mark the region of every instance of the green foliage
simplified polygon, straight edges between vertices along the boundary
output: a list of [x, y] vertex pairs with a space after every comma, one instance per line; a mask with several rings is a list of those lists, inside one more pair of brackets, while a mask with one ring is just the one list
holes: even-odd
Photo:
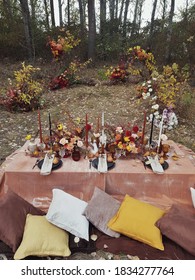
[[176, 101], [176, 109], [178, 113], [181, 117], [187, 118], [189, 116], [191, 117], [194, 113], [194, 108], [195, 104], [193, 91], [192, 90], [187, 81], [183, 83], [180, 89], [180, 93], [179, 97]]
[[124, 39], [122, 35], [120, 28], [119, 30], [119, 25], [118, 20], [114, 19], [116, 20], [110, 21], [108, 21], [104, 22], [103, 27], [99, 34], [97, 34], [96, 41], [96, 51], [98, 59], [98, 60], [103, 61], [116, 61], [117, 57], [125, 51], [126, 47], [124, 43]]
[[2, 98], [1, 99], [1, 104], [3, 104], [8, 110], [13, 111], [30, 111], [42, 106], [43, 101], [41, 100], [42, 88], [41, 84], [32, 77], [34, 73], [41, 70], [39, 68], [35, 68], [31, 65], [26, 66], [24, 62], [22, 63], [22, 67], [19, 71], [14, 71], [14, 75], [15, 79], [13, 82], [9, 79], [10, 86], [9, 87], [6, 94], [6, 97]]
[[158, 94], [159, 101], [167, 107], [175, 107], [176, 105], [177, 98], [179, 98], [180, 88], [183, 82], [186, 81], [187, 77], [187, 73], [181, 71], [178, 65], [179, 64], [173, 63], [170, 67], [170, 65], [163, 66], [163, 73], [158, 75], [158, 81], [159, 85]]
[[101, 80], [107, 80], [108, 78], [106, 74], [106, 73], [105, 69], [99, 69], [98, 72], [98, 76], [99, 76]]
[[186, 91], [182, 94], [181, 102], [183, 105], [183, 106], [187, 108], [188, 107], [191, 105], [193, 98], [192, 94], [190, 93], [192, 92]]

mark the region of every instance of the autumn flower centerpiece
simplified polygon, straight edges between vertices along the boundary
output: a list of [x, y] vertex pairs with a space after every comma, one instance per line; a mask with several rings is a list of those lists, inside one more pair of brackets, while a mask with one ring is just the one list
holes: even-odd
[[76, 149], [80, 149], [84, 146], [83, 141], [78, 132], [79, 131], [75, 129], [71, 130], [68, 129], [67, 126], [60, 122], [59, 121], [56, 125], [56, 130], [54, 131], [52, 131], [52, 147], [53, 151], [57, 153], [58, 156], [65, 157], [70, 156], [72, 152]]
[[142, 133], [139, 131], [139, 127], [136, 125], [134, 126], [133, 126], [132, 130], [129, 130], [131, 129], [120, 126], [116, 127], [115, 133], [115, 137], [114, 142], [115, 148], [118, 155], [119, 156], [124, 155], [122, 156], [126, 156], [132, 154], [137, 154], [139, 151], [139, 147], [141, 136]]

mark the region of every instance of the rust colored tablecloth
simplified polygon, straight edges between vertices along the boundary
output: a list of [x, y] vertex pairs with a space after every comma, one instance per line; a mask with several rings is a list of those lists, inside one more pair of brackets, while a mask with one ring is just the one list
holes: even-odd
[[195, 183], [195, 167], [191, 159], [194, 157], [185, 147], [180, 147], [172, 141], [169, 141], [172, 147], [180, 157], [178, 161], [174, 161], [170, 158], [168, 159], [169, 167], [164, 174], [154, 174], [149, 168], [145, 169], [141, 161], [132, 159], [127, 160], [117, 159], [115, 168], [106, 173], [100, 175], [95, 168], [89, 169], [89, 162], [85, 159], [76, 162], [69, 158], [63, 159], [63, 165], [60, 169], [53, 171], [49, 176], [42, 176], [38, 167], [32, 168], [37, 159], [24, 154], [28, 143], [14, 153], [10, 155], [2, 165], [0, 169], [0, 190], [1, 196], [9, 188], [37, 207], [47, 211], [52, 197], [52, 190], [55, 186], [69, 193], [86, 201], [90, 199], [94, 191], [94, 187], [98, 187], [120, 200], [123, 200], [125, 193], [136, 198], [153, 204], [164, 209], [168, 209], [174, 202], [183, 204], [189, 208], [193, 208], [190, 191], [190, 187], [194, 187]]

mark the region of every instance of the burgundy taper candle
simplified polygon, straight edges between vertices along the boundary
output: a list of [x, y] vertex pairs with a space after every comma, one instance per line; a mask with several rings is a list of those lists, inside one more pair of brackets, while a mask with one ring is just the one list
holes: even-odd
[[39, 131], [40, 139], [40, 143], [42, 143], [42, 129], [41, 122], [40, 111], [38, 108], [38, 117]]
[[145, 132], [146, 120], [146, 111], [144, 111], [144, 120], [143, 124], [142, 137], [141, 142], [143, 145], [144, 141]]
[[88, 147], [88, 116], [86, 113], [86, 128], [85, 126], [86, 134], [86, 147]]

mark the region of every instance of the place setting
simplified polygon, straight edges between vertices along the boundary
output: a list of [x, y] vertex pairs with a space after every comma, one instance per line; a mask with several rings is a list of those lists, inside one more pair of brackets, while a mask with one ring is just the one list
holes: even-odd
[[85, 119], [77, 118], [72, 118], [69, 114], [69, 120], [65, 124], [63, 120], [53, 121], [50, 112], [48, 115], [48, 133], [43, 133], [41, 119], [40, 110], [38, 110], [39, 139], [27, 138], [28, 142], [27, 147], [26, 154], [37, 159], [33, 165], [32, 169], [38, 168], [40, 171], [40, 175], [48, 175], [61, 168], [67, 159], [77, 162], [84, 160], [88, 160], [88, 170], [96, 171], [99, 173], [106, 173], [115, 168], [118, 160], [128, 161], [130, 163], [135, 161], [143, 163], [144, 169], [149, 169], [158, 174], [163, 174], [169, 167], [168, 159], [171, 146], [166, 143], [167, 137], [163, 132], [163, 115], [157, 127], [159, 130], [157, 140], [154, 136], [154, 126], [155, 116], [152, 117], [150, 129], [146, 131], [147, 115], [145, 111], [143, 114], [143, 122], [139, 127], [135, 120], [133, 124], [128, 123], [120, 126], [113, 126], [105, 121], [105, 113], [103, 112], [95, 118], [95, 124], [89, 120], [90, 113], [85, 114]]

